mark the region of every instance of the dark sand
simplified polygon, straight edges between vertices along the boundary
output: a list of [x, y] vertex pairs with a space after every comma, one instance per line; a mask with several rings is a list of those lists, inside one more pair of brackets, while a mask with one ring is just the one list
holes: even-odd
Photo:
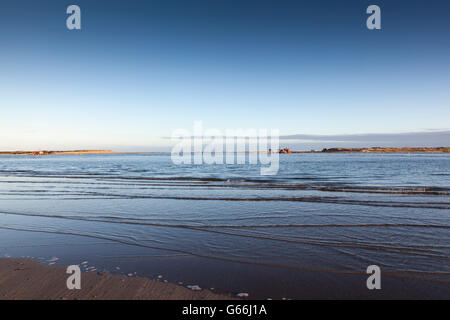
[[102, 300], [113, 299], [136, 300], [148, 299], [153, 300], [215, 300], [234, 299], [230, 296], [216, 294], [208, 290], [194, 291], [181, 286], [140, 277], [129, 277], [121, 275], [112, 275], [106, 272], [81, 272], [81, 290], [67, 290], [66, 282], [70, 274], [66, 274], [66, 266], [47, 266], [30, 259], [22, 259], [0, 258], [0, 300], [28, 300], [32, 299], [47, 300], [69, 300], [73, 299], [84, 300], [98, 299]]

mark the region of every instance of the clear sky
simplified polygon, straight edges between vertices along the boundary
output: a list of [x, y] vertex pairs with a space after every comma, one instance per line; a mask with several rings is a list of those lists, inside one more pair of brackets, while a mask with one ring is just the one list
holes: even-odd
[[[192, 129], [195, 120], [202, 120], [205, 128], [279, 128], [283, 135], [325, 135], [417, 132], [431, 130], [446, 130], [450, 128], [450, 1], [353, 0], [338, 1], [184, 0], [113, 1], [55, 0], [1, 0], [0, 8], [0, 150], [32, 149], [111, 148], [118, 150], [144, 149], [153, 150], [163, 147], [167, 142], [163, 139], [179, 128]], [[81, 7], [82, 30], [70, 31], [66, 28], [66, 8], [73, 3]], [[372, 3], [381, 7], [382, 30], [366, 29], [366, 9]]]

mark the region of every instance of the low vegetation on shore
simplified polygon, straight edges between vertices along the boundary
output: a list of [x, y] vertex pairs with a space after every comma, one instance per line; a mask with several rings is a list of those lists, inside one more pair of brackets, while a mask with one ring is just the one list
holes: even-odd
[[37, 151], [0, 151], [0, 154], [5, 155], [43, 155], [62, 154], [98, 154], [113, 153], [113, 151], [109, 150], [78, 150], [58, 151], [41, 150]]
[[320, 152], [329, 153], [336, 153], [340, 152], [347, 153], [446, 153], [450, 152], [450, 147], [412, 147], [400, 148], [378, 147], [371, 147], [369, 148], [331, 148], [327, 149], [325, 148]]

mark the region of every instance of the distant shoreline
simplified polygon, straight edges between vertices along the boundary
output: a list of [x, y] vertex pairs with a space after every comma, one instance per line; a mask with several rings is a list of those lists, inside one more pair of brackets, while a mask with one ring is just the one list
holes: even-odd
[[[291, 151], [291, 153], [450, 153], [450, 147], [406, 147], [402, 148], [380, 147], [372, 147], [368, 148], [325, 148], [320, 151], [315, 150], [303, 151], [300, 150], [296, 151]], [[95, 154], [146, 154], [171, 153], [167, 151], [155, 152], [118, 152], [110, 150], [64, 150], [60, 151], [48, 150], [40, 150], [36, 151], [0, 151], [0, 155], [72, 155]]]
[[325, 148], [320, 151], [313, 151], [315, 150], [307, 151], [292, 151], [292, 153], [450, 153], [450, 147], [405, 147], [401, 148], [381, 147], [371, 147], [369, 148]]
[[114, 153], [113, 151], [109, 150], [69, 150], [63, 151], [43, 150], [39, 150], [35, 151], [0, 151], [0, 155], [42, 155], [63, 154], [105, 154]]

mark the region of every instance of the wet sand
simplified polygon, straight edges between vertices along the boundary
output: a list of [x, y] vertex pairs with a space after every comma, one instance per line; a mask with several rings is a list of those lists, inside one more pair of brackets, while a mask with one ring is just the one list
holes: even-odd
[[0, 300], [107, 300], [111, 299], [136, 300], [217, 300], [234, 299], [230, 296], [216, 294], [208, 290], [194, 291], [178, 285], [140, 277], [129, 277], [121, 275], [112, 275], [106, 272], [81, 272], [81, 290], [69, 290], [65, 284], [70, 274], [66, 273], [66, 266], [47, 266], [31, 259], [0, 258]]

